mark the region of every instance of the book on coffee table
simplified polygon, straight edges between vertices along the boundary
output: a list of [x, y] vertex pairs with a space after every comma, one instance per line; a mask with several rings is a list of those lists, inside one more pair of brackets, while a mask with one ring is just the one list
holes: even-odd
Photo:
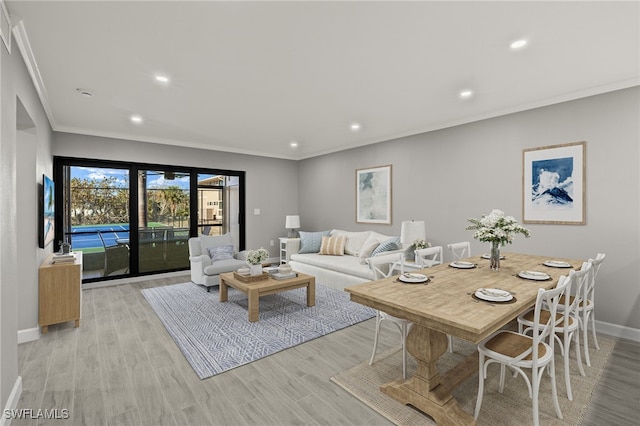
[[287, 273], [281, 273], [277, 272], [270, 275], [275, 279], [281, 280], [293, 278], [297, 277], [297, 273], [293, 272]]

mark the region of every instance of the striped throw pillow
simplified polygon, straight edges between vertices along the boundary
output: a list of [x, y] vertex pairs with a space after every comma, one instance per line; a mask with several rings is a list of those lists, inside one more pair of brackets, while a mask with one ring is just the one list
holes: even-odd
[[331, 237], [323, 236], [320, 251], [320, 255], [331, 255], [340, 256], [344, 255], [344, 250], [345, 246], [346, 238], [345, 236], [341, 236]]

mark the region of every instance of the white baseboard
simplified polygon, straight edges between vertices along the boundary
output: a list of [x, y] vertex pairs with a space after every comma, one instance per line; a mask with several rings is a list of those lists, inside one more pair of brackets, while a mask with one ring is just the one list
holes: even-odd
[[596, 320], [596, 331], [605, 334], [615, 337], [623, 338], [635, 341], [640, 343], [640, 330], [629, 327], [608, 323]]
[[4, 414], [9, 410], [9, 412], [16, 409], [22, 392], [22, 380], [21, 376], [18, 376], [3, 411], [3, 415], [0, 418], [0, 426], [10, 426], [12, 419], [10, 415], [8, 419]]
[[17, 341], [18, 344], [24, 343], [37, 340], [40, 338], [40, 331], [39, 326], [35, 328], [28, 329], [22, 330], [18, 330]]

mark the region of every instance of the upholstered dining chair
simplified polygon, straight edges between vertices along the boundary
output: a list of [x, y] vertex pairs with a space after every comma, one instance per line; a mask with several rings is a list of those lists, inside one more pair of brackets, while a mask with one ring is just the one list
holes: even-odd
[[[400, 274], [404, 273], [404, 255], [400, 252], [391, 254], [375, 256], [368, 259], [369, 266], [373, 273], [374, 280], [382, 279], [392, 276], [397, 270]], [[402, 353], [403, 363], [402, 367], [403, 373], [403, 378], [406, 378], [406, 363], [407, 359], [406, 338], [410, 327], [412, 323], [407, 320], [393, 316], [384, 312], [377, 311], [376, 318], [376, 326], [373, 350], [370, 360], [369, 365], [373, 364], [377, 348], [380, 326], [383, 321], [387, 321], [395, 325], [399, 330], [401, 334]]]
[[[438, 265], [443, 263], [443, 247], [441, 246], [428, 247], [430, 248], [419, 249], [415, 250], [415, 263], [420, 266], [426, 268]], [[448, 350], [451, 354], [453, 352], [452, 343], [452, 337], [449, 335], [447, 335], [448, 341]]]
[[598, 253], [595, 259], [589, 259], [593, 269], [590, 282], [584, 287], [582, 300], [578, 307], [580, 326], [583, 332], [583, 341], [586, 365], [591, 366], [588, 344], [588, 330], [590, 326], [595, 347], [598, 351], [600, 348], [597, 341], [595, 326], [595, 286], [600, 268], [606, 256], [604, 253]]
[[468, 242], [463, 242], [448, 244], [447, 248], [448, 247], [452, 255], [454, 261], [459, 261], [464, 258], [471, 256], [470, 247], [470, 242], [466, 241]]
[[[578, 307], [581, 302], [581, 297], [568, 297], [569, 291], [560, 300], [557, 309], [556, 317], [558, 322], [563, 321], [556, 326], [555, 332], [553, 335], [559, 345], [564, 361], [564, 372], [567, 397], [571, 402], [573, 399], [570, 378], [570, 349], [571, 341], [575, 340], [575, 351], [578, 368], [581, 375], [585, 377], [585, 373], [582, 363], [580, 348], [580, 341]], [[566, 279], [571, 281], [568, 285], [572, 292], [578, 295], [582, 295], [583, 288], [590, 279], [592, 271], [590, 262], [584, 262], [580, 271], [570, 271], [568, 278]], [[534, 312], [532, 309], [519, 315], [517, 319], [519, 332], [526, 334], [533, 330]], [[550, 311], [545, 307], [541, 312], [541, 316], [540, 321], [546, 322]], [[562, 334], [562, 339], [557, 335]]]
[[[532, 400], [533, 422], [535, 426], [539, 426], [539, 387], [544, 371], [548, 366], [551, 381], [553, 401], [557, 417], [563, 419], [558, 400], [555, 376], [554, 351], [555, 338], [550, 338], [555, 332], [555, 328], [558, 324], [556, 317], [557, 308], [560, 298], [567, 290], [571, 282], [566, 276], [562, 276], [554, 289], [549, 290], [539, 289], [537, 294], [534, 312], [532, 336], [522, 334], [507, 330], [499, 330], [482, 340], [478, 345], [479, 357], [479, 380], [478, 395], [474, 415], [476, 421], [480, 412], [488, 366], [493, 363], [500, 363], [500, 375], [499, 392], [502, 393], [504, 389], [505, 370], [507, 366], [523, 377], [528, 387], [529, 395]], [[549, 311], [546, 322], [541, 321], [541, 313], [545, 305]], [[531, 381], [522, 369], [531, 369]]]

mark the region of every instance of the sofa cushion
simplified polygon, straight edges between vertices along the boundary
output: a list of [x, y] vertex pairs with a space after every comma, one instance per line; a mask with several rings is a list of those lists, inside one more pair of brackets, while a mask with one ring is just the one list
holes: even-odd
[[310, 232], [300, 231], [300, 248], [298, 253], [318, 253], [320, 250], [323, 236], [329, 236], [330, 231]]
[[233, 259], [234, 249], [233, 245], [223, 245], [225, 246], [211, 247], [208, 248], [208, 252], [212, 262], [216, 262], [224, 260]]
[[399, 237], [393, 237], [379, 244], [372, 252], [371, 256], [375, 256], [381, 253], [400, 249], [400, 242]]
[[232, 272], [242, 267], [246, 267], [247, 263], [244, 261], [235, 259], [231, 258], [233, 259], [221, 260], [216, 262], [204, 268], [204, 274], [209, 276], [227, 272]]
[[357, 256], [363, 244], [367, 239], [372, 231], [353, 232], [335, 229], [331, 231], [331, 236], [345, 236], [346, 239], [344, 253], [350, 255]]
[[325, 269], [369, 280], [373, 279], [373, 275], [368, 265], [361, 265], [356, 256], [325, 256], [315, 253], [317, 254], [295, 254], [291, 255], [291, 261], [314, 266]]
[[359, 259], [361, 264], [366, 264], [366, 259], [372, 256], [373, 251], [381, 244], [377, 240], [373, 238], [369, 238], [363, 245], [360, 250], [358, 254]]
[[214, 236], [200, 235], [199, 237], [201, 244], [203, 253], [208, 253], [208, 249], [212, 247], [217, 247], [229, 245], [233, 245], [233, 239], [232, 234], [228, 233], [220, 236]]
[[333, 236], [329, 237], [327, 236], [323, 236], [320, 251], [320, 255], [328, 255], [341, 256], [345, 254], [345, 243], [346, 237], [343, 235], [339, 236]]

